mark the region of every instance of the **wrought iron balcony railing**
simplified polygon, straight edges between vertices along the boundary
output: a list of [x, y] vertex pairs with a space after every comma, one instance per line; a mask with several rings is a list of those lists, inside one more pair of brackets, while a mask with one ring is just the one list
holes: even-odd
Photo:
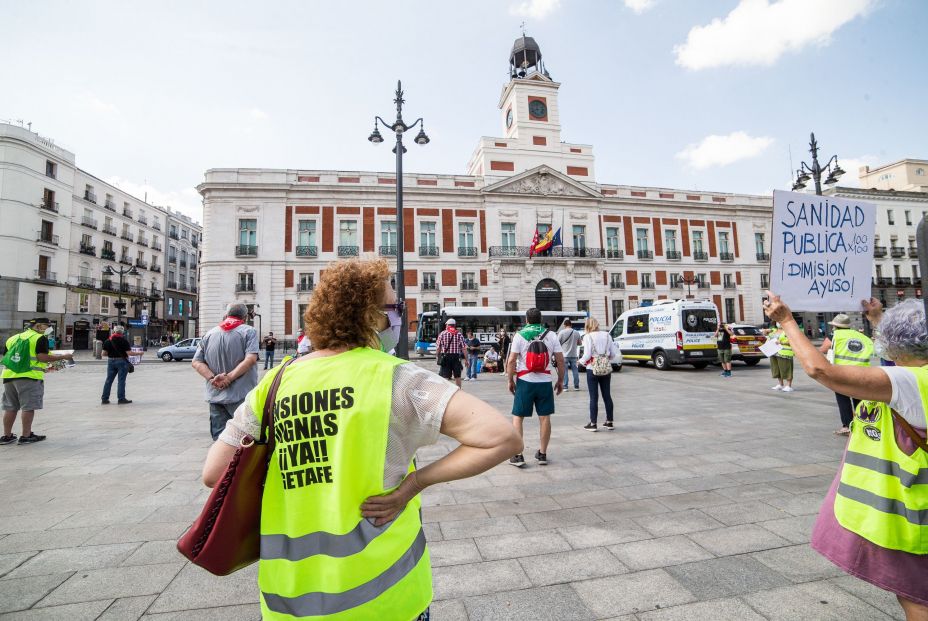
[[440, 254], [440, 249], [436, 246], [419, 246], [419, 257], [438, 257]]
[[708, 261], [708, 253], [701, 251], [693, 251], [693, 259], [696, 261]]
[[359, 247], [355, 245], [348, 245], [344, 246], [337, 246], [337, 256], [342, 257], [357, 257], [359, 253]]
[[258, 245], [237, 245], [235, 251], [235, 255], [241, 257], [245, 256], [250, 257], [257, 257]]
[[672, 260], [677, 261], [681, 260], [682, 256], [681, 252], [674, 250], [669, 250], [665, 252], [665, 256], [667, 260]]
[[471, 246], [459, 246], [457, 252], [459, 257], [478, 257], [478, 248]]
[[318, 251], [317, 246], [296, 246], [296, 257], [318, 257]]

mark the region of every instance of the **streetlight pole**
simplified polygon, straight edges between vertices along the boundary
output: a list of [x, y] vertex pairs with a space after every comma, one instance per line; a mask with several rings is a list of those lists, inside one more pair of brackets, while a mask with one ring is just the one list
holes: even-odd
[[117, 325], [122, 325], [122, 318], [126, 304], [122, 299], [124, 275], [139, 275], [139, 273], [134, 266], [129, 267], [128, 269], [121, 267], [116, 270], [111, 266], [107, 266], [103, 273], [110, 276], [115, 275], [119, 275], [119, 283], [118, 287], [119, 291], [119, 300], [114, 304], [116, 307], [118, 312], [117, 317]]
[[824, 182], [825, 185], [831, 185], [837, 182], [840, 177], [845, 172], [838, 163], [837, 155], [833, 155], [827, 162], [824, 167], [820, 166], [818, 159], [818, 153], [819, 147], [813, 132], [810, 136], [809, 150], [812, 155], [812, 165], [801, 162], [800, 168], [796, 172], [796, 178], [792, 188], [795, 191], [804, 189], [810, 178], [810, 173], [815, 186], [815, 194], [821, 196], [822, 194], [822, 173], [827, 171], [828, 175]]
[[687, 278], [685, 274], [680, 276], [679, 281], [687, 285], [687, 299], [692, 299], [691, 289], [691, 285], [695, 284], [699, 281], [694, 277]]
[[384, 141], [378, 129], [378, 122], [396, 134], [396, 144], [393, 151], [396, 155], [396, 208], [397, 242], [396, 250], [397, 262], [396, 294], [401, 320], [401, 333], [396, 348], [396, 356], [408, 360], [408, 326], [405, 301], [404, 246], [403, 179], [403, 154], [407, 151], [403, 145], [403, 134], [418, 125], [421, 129], [413, 140], [422, 147], [430, 141], [424, 130], [424, 123], [421, 117], [408, 126], [402, 119], [403, 93], [401, 81], [398, 81], [395, 93], [396, 119], [392, 124], [385, 121], [380, 116], [375, 116], [373, 131], [367, 140], [376, 145]]

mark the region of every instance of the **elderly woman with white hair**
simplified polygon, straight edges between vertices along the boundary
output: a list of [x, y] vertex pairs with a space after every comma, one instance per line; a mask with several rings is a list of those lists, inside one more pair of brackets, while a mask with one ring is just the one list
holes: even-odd
[[909, 621], [928, 621], [928, 445], [925, 440], [928, 423], [928, 327], [922, 301], [907, 300], [884, 312], [875, 298], [861, 303], [865, 314], [878, 331], [875, 345], [881, 356], [895, 361], [896, 367], [839, 366], [831, 364], [804, 335], [786, 305], [770, 291], [764, 310], [772, 320], [780, 322], [791, 342], [795, 356], [809, 376], [832, 391], [860, 400], [851, 425], [851, 432], [842, 464], [823, 504], [812, 533], [811, 546], [843, 570], [896, 595]]

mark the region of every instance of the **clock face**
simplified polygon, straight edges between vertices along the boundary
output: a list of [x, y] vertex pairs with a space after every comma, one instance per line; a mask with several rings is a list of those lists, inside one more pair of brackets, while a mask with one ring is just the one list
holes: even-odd
[[509, 128], [511, 127], [513, 120], [513, 114], [511, 109], [510, 108], [507, 112], [506, 119], [506, 127]]
[[529, 104], [529, 111], [530, 115], [534, 118], [545, 118], [547, 110], [545, 103], [539, 100], [532, 100]]

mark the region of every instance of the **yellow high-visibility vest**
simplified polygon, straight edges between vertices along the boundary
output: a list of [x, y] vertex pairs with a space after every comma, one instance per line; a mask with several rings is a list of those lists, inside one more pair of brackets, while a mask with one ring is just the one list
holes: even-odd
[[30, 370], [22, 373], [17, 373], [11, 370], [4, 368], [2, 375], [2, 379], [8, 379], [25, 378], [37, 380], [43, 380], [45, 371], [47, 364], [37, 360], [37, 342], [44, 336], [40, 333], [30, 328], [21, 333], [7, 338], [6, 345], [8, 351], [18, 339], [29, 340]]
[[859, 331], [850, 329], [836, 329], [832, 339], [834, 356], [833, 363], [837, 365], [860, 366], [870, 366], [870, 361], [875, 349], [871, 339]]

